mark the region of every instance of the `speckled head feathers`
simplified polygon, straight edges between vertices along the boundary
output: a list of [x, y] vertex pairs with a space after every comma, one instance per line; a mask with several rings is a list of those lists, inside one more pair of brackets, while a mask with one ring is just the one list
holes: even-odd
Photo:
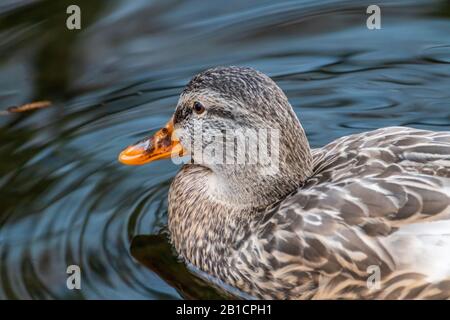
[[[251, 68], [230, 66], [232, 67], [218, 67], [206, 70], [193, 77], [181, 94], [174, 116], [174, 123], [184, 131], [179, 136], [180, 140], [191, 153], [194, 163], [210, 168], [222, 182], [221, 186], [228, 185], [228, 193], [233, 196], [226, 200], [231, 202], [264, 203], [274, 201], [295, 189], [311, 172], [311, 155], [305, 134], [285, 94], [274, 81], [264, 74]], [[205, 157], [205, 148], [236, 150], [231, 158], [236, 159], [240, 148], [230, 147], [227, 138], [217, 139], [217, 133], [228, 133], [241, 130], [276, 130], [279, 134], [276, 148], [280, 150], [277, 161], [277, 173], [269, 177], [264, 175], [265, 169], [257, 163], [258, 149], [245, 150], [247, 158], [255, 161], [250, 165], [225, 164]], [[186, 141], [193, 141], [198, 138], [200, 132], [202, 150], [196, 151]], [[193, 106], [200, 102], [205, 108], [205, 112], [200, 115], [195, 113]], [[227, 195], [224, 189], [219, 190], [220, 196]]]
[[229, 67], [218, 67], [209, 69], [194, 76], [182, 92], [185, 93], [193, 91], [211, 90], [216, 92], [227, 98], [241, 100], [251, 105], [254, 100], [264, 98], [269, 99], [273, 98], [273, 92], [285, 97], [284, 94], [274, 82], [266, 75], [254, 69], [246, 67], [241, 67], [231, 66]]

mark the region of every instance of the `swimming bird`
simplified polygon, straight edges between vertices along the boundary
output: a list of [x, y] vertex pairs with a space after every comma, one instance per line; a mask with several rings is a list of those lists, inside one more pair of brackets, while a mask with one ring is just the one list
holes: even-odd
[[[263, 73], [247, 67], [215, 67], [194, 76], [182, 91], [173, 116], [166, 126], [153, 136], [127, 148], [120, 154], [119, 159], [123, 164], [138, 165], [156, 160], [189, 155], [190, 159], [175, 176], [169, 191], [168, 225], [173, 245], [181, 257], [203, 271], [257, 298], [276, 299], [450, 299], [450, 132], [435, 132], [404, 127], [389, 127], [339, 138], [321, 148], [311, 149], [306, 135], [286, 96], [276, 83]], [[269, 165], [260, 159], [261, 151], [270, 145]], [[244, 134], [246, 143], [240, 145], [236, 143]], [[258, 137], [261, 131], [274, 133]]]

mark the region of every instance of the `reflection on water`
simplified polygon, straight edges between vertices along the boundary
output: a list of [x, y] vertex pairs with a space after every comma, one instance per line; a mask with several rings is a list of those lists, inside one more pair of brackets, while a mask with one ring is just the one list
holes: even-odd
[[[82, 31], [70, 31], [65, 28], [65, 9], [72, 1], [5, 1], [0, 5], [0, 110], [32, 101], [51, 100], [55, 104], [50, 108], [17, 115], [0, 116], [0, 298], [93, 298], [128, 299], [195, 298], [240, 296], [235, 292], [221, 291], [207, 284], [177, 261], [165, 238], [157, 235], [163, 230], [167, 219], [167, 190], [177, 167], [168, 161], [157, 162], [143, 167], [125, 167], [116, 162], [117, 153], [125, 146], [163, 125], [172, 112], [182, 87], [192, 75], [210, 66], [230, 64], [252, 66], [270, 75], [285, 91], [304, 125], [312, 146], [318, 147], [340, 136], [391, 125], [403, 125], [438, 130], [450, 130], [450, 6], [448, 1], [379, 1], [382, 11], [382, 30], [370, 31], [365, 26], [367, 1], [217, 1], [78, 1], [82, 11]], [[66, 288], [66, 267], [72, 264], [80, 265], [82, 272], [82, 289], [71, 291]]]
[[139, 235], [133, 238], [130, 250], [133, 257], [138, 261], [149, 268], [163, 278], [167, 283], [175, 288], [184, 298], [189, 299], [254, 299], [254, 298], [202, 272], [191, 265], [186, 266], [178, 260], [173, 248], [165, 234], [160, 234], [156, 235]]

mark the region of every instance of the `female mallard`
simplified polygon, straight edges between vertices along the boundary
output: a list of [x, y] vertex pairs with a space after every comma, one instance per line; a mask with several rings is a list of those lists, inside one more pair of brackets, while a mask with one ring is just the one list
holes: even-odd
[[[119, 157], [122, 163], [136, 165], [189, 153], [192, 163], [184, 165], [173, 181], [169, 194], [169, 228], [173, 245], [182, 257], [205, 272], [256, 297], [281, 299], [338, 298], [421, 299], [422, 298], [450, 298], [450, 132], [434, 132], [401, 127], [391, 127], [341, 138], [319, 149], [310, 150], [306, 135], [284, 93], [268, 76], [249, 68], [233, 67], [219, 67], [200, 73], [191, 80], [182, 93], [172, 120], [154, 136], [124, 150]], [[278, 134], [278, 144], [272, 145], [278, 165], [270, 170], [257, 157], [262, 146], [251, 148], [252, 138], [246, 143], [244, 163], [236, 161], [241, 150], [233, 144], [243, 131], [255, 132], [262, 128], [269, 128]], [[212, 156], [225, 148], [228, 161], [216, 161], [223, 158]], [[230, 138], [229, 132], [240, 132]], [[228, 133], [217, 139], [218, 133]]]

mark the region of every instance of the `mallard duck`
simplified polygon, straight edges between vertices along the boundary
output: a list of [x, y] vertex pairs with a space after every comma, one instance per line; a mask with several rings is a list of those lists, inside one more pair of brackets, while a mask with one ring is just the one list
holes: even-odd
[[[423, 299], [450, 298], [450, 132], [435, 132], [404, 127], [390, 127], [343, 137], [321, 148], [311, 149], [304, 131], [286, 96], [273, 80], [254, 69], [242, 67], [216, 67], [194, 76], [181, 93], [174, 115], [165, 127], [153, 136], [127, 148], [118, 157], [123, 164], [139, 165], [156, 160], [189, 155], [191, 160], [184, 164], [172, 182], [169, 193], [168, 226], [175, 249], [184, 260], [208, 274], [257, 298], [274, 299]], [[266, 165], [254, 160], [257, 148], [246, 152], [245, 163], [237, 163], [235, 154], [227, 161], [216, 161], [206, 149], [221, 150], [229, 138], [214, 139], [217, 133], [269, 128], [278, 132], [277, 170], [268, 170]], [[192, 143], [198, 135], [202, 138], [196, 149]]]

